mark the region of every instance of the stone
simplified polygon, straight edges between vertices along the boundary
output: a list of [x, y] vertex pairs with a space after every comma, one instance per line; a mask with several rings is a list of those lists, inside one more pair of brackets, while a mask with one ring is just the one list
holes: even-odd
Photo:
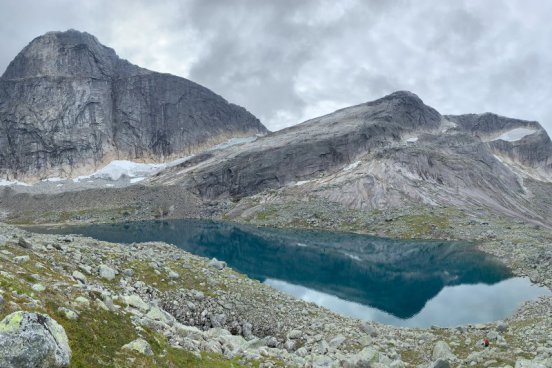
[[86, 284], [87, 283], [87, 279], [85, 275], [82, 273], [78, 271], [73, 271], [72, 276], [74, 279], [84, 284]]
[[375, 363], [379, 363], [380, 355], [378, 351], [371, 347], [365, 347], [359, 352], [345, 359], [342, 366], [349, 367], [371, 367]]
[[158, 307], [154, 306], [147, 312], [146, 317], [151, 319], [154, 320], [162, 322], [167, 325], [172, 325], [174, 321], [174, 318], [169, 314], [163, 310]]
[[123, 270], [123, 275], [128, 277], [132, 277], [134, 274], [134, 270], [130, 269], [127, 269]]
[[76, 302], [79, 306], [87, 308], [90, 306], [90, 301], [86, 298], [82, 296], [78, 296], [80, 297], [75, 298], [75, 304]]
[[37, 292], [41, 292], [45, 290], [47, 288], [43, 285], [38, 283], [36, 284], [34, 284], [31, 286], [32, 290], [36, 291]]
[[0, 367], [9, 368], [29, 367], [44, 368], [64, 368], [69, 366], [72, 352], [69, 345], [67, 336], [63, 328], [54, 320], [47, 315], [31, 312], [18, 311], [11, 314], [4, 318], [0, 323]]
[[213, 328], [220, 328], [224, 326], [225, 325], [227, 316], [225, 314], [221, 313], [222, 314], [215, 314], [210, 316], [210, 321]]
[[72, 320], [77, 320], [79, 316], [79, 314], [75, 311], [71, 309], [65, 307], [62, 307], [58, 308], [58, 311], [64, 315], [67, 319]]
[[222, 348], [219, 342], [214, 340], [210, 340], [206, 341], [201, 342], [201, 350], [208, 352], [220, 354], [222, 354]]
[[22, 264], [27, 262], [31, 259], [30, 258], [28, 255], [25, 255], [21, 256], [17, 256], [13, 258], [13, 262], [17, 264]]
[[456, 357], [452, 352], [449, 346], [446, 342], [442, 341], [438, 341], [434, 346], [432, 353], [432, 359], [435, 361], [440, 359], [445, 360], [452, 360], [456, 359]]
[[222, 261], [219, 261], [215, 258], [214, 258], [210, 260], [207, 265], [210, 267], [220, 270], [223, 270], [226, 266], [226, 262]]
[[133, 294], [134, 295], [124, 296], [123, 298], [124, 302], [128, 305], [139, 310], [143, 313], [147, 313], [149, 311], [150, 307], [147, 303], [143, 301], [141, 297], [139, 295]]
[[306, 357], [308, 354], [308, 352], [305, 347], [300, 347], [300, 348], [296, 350], [295, 354], [300, 357]]
[[28, 249], [32, 249], [33, 247], [33, 245], [28, 241], [22, 237], [20, 237], [18, 241], [18, 245], [23, 248]]
[[290, 339], [300, 339], [302, 336], [302, 331], [295, 329], [289, 332], [287, 336]]
[[508, 325], [503, 321], [499, 321], [496, 328], [497, 332], [502, 333], [507, 332], [508, 330]]
[[448, 360], [440, 359], [431, 363], [428, 367], [429, 368], [450, 368], [450, 364]]
[[329, 346], [333, 348], [337, 348], [343, 344], [346, 340], [346, 339], [343, 335], [339, 335], [330, 340], [329, 345]]
[[170, 272], [169, 270], [168, 276], [170, 279], [175, 280], [179, 278], [179, 274], [176, 272], [171, 270]]
[[122, 349], [127, 350], [134, 351], [147, 356], [152, 356], [153, 352], [150, 345], [146, 340], [139, 338], [123, 346]]
[[378, 335], [377, 331], [369, 322], [365, 321], [363, 321], [360, 326], [362, 331], [372, 337], [376, 337]]
[[112, 268], [106, 265], [102, 264], [99, 267], [98, 271], [100, 276], [101, 277], [109, 281], [110, 281], [114, 279], [116, 275], [116, 271]]

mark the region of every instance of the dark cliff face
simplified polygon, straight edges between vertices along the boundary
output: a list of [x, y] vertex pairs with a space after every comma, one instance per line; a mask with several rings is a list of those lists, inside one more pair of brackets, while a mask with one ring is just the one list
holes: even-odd
[[10, 64], [0, 80], [0, 174], [10, 178], [55, 175], [70, 175], [82, 169], [92, 169], [111, 159], [159, 160], [180, 154], [188, 154], [203, 146], [221, 141], [230, 137], [266, 133], [266, 128], [251, 114], [243, 108], [229, 103], [211, 91], [184, 78], [148, 71], [119, 58], [113, 50], [100, 44], [94, 36], [71, 30], [66, 32], [52, 32], [33, 40]]

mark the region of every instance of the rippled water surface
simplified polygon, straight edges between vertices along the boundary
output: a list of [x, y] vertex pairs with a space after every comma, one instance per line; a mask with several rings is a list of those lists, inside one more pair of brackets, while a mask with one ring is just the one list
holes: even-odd
[[149, 241], [162, 241], [170, 243], [197, 255], [224, 260], [232, 267], [277, 289], [302, 299], [313, 302], [345, 315], [403, 326], [452, 326], [461, 324], [486, 322], [501, 319], [511, 314], [520, 303], [549, 293], [548, 289], [533, 285], [525, 278], [513, 277], [507, 268], [495, 259], [474, 249], [469, 243], [434, 241], [403, 241], [346, 233], [273, 229], [197, 220], [170, 220], [117, 224], [77, 226], [47, 230], [48, 232], [81, 234], [102, 240], [127, 243]]

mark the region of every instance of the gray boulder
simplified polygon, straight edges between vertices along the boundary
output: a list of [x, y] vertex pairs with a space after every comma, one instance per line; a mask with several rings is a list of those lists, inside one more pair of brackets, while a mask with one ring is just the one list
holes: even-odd
[[31, 312], [18, 311], [7, 316], [0, 323], [0, 367], [7, 368], [45, 368], [68, 367], [71, 359], [71, 351], [65, 331], [58, 323], [47, 315]]
[[452, 360], [456, 359], [456, 357], [452, 352], [449, 346], [446, 342], [442, 341], [438, 341], [433, 348], [432, 357], [433, 360], [440, 360], [438, 359], [447, 360]]
[[209, 261], [208, 266], [216, 269], [221, 270], [225, 268], [226, 266], [226, 262], [217, 260], [218, 259], [214, 258]]

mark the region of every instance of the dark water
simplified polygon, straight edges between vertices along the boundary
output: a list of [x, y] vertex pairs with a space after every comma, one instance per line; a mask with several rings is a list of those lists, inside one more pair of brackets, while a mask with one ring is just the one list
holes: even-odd
[[261, 228], [217, 222], [194, 220], [171, 220], [113, 224], [76, 226], [50, 230], [48, 232], [81, 234], [102, 240], [127, 243], [150, 241], [168, 242], [197, 255], [221, 259], [237, 270], [292, 295], [324, 306], [337, 312], [359, 318], [376, 320], [385, 323], [408, 326], [453, 325], [484, 322], [500, 319], [508, 315], [523, 301], [548, 293], [547, 289], [534, 286], [525, 278], [513, 278], [509, 270], [494, 258], [475, 250], [471, 244], [456, 242], [430, 241], [401, 241], [354, 234]]

